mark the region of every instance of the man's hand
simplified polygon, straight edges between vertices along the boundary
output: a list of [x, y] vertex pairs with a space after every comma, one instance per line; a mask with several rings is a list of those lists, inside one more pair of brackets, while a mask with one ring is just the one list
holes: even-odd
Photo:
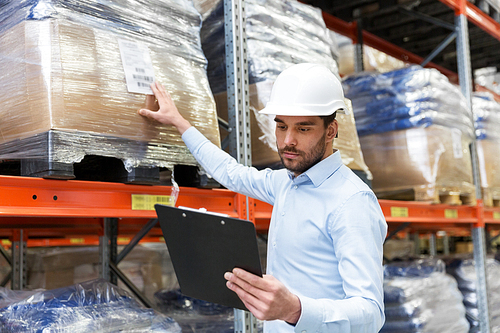
[[167, 125], [172, 125], [176, 127], [180, 133], [182, 135], [191, 125], [179, 112], [170, 95], [160, 83], [156, 82], [150, 85], [154, 95], [147, 95], [146, 100], [146, 108], [138, 110], [138, 113], [143, 116], [150, 118]]
[[248, 309], [253, 313], [255, 317], [261, 320], [274, 320], [278, 319], [283, 320], [291, 324], [296, 324], [301, 315], [301, 306], [299, 298], [293, 294], [279, 281], [271, 275], [264, 275], [262, 278], [239, 268], [235, 268], [232, 272], [225, 273], [224, 277], [228, 280], [227, 287], [236, 293]]

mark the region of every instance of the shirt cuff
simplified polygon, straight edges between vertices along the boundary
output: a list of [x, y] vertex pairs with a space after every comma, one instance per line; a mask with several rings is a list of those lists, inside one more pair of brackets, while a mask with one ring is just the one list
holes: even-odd
[[300, 333], [313, 332], [319, 331], [323, 323], [323, 310], [321, 304], [312, 299], [302, 296], [298, 296], [301, 304], [301, 314], [299, 319], [296, 325], [295, 324], [294, 332]]
[[194, 126], [192, 126], [189, 128], [183, 133], [181, 137], [192, 154], [194, 150], [200, 145], [204, 142], [208, 140], [205, 136], [198, 131]]

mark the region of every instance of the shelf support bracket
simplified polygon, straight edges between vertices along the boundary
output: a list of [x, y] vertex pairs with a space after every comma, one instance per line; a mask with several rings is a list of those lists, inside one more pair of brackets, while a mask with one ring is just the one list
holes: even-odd
[[14, 231], [12, 246], [12, 284], [12, 290], [22, 290], [25, 288], [27, 275], [26, 258], [26, 245], [27, 243], [26, 236], [23, 229], [15, 230]]
[[457, 37], [457, 33], [458, 32], [454, 31], [446, 37], [426, 58], [419, 64], [423, 67], [424, 67], [430, 62], [440, 53]]

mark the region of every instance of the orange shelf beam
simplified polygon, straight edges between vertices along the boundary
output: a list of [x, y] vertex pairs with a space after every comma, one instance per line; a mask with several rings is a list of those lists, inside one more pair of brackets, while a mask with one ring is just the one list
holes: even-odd
[[[99, 245], [99, 236], [76, 236], [72, 237], [57, 239], [27, 239], [27, 247], [45, 247], [68, 246], [95, 246]], [[164, 238], [161, 236], [156, 237], [144, 237], [139, 243], [151, 243], [164, 242]], [[117, 242], [118, 245], [127, 245], [133, 237], [118, 237]], [[0, 243], [4, 248], [10, 248], [12, 243], [10, 240], [2, 239]]]
[[500, 41], [500, 24], [490, 17], [485, 13], [477, 7], [470, 2], [465, 0], [439, 0], [444, 4], [455, 10], [456, 15], [465, 14], [468, 20], [473, 23], [492, 36]]
[[[25, 229], [29, 237], [62, 238], [77, 238], [87, 235], [97, 236], [102, 234], [103, 219], [107, 217], [119, 218], [119, 235], [134, 235], [151, 218], [156, 218], [155, 210], [142, 210], [132, 209], [132, 195], [155, 196], [169, 196], [172, 188], [168, 186], [147, 186], [85, 181], [64, 181], [22, 177], [0, 176], [0, 237], [11, 237], [16, 230]], [[473, 206], [456, 206], [392, 200], [379, 200], [384, 215], [389, 224], [409, 222], [416, 228], [466, 228], [473, 225], [496, 224], [500, 225], [500, 208], [480, 208]], [[247, 219], [246, 197], [224, 189], [199, 189], [182, 187], [176, 205], [194, 208], [201, 208], [235, 217]], [[264, 231], [268, 229], [273, 207], [266, 203], [248, 198], [249, 219], [254, 222], [258, 231]], [[152, 237], [161, 237], [161, 230], [155, 227], [148, 236]]]
[[488, 224], [496, 224], [500, 225], [500, 207], [486, 207], [484, 210], [484, 222]]
[[[52, 180], [37, 178], [5, 176], [0, 176], [0, 217], [49, 217], [102, 218], [106, 217], [123, 218], [156, 218], [155, 210], [147, 209], [132, 209], [133, 202], [132, 195], [139, 195], [147, 197], [154, 201], [159, 196], [170, 196], [172, 191], [171, 186], [150, 186], [86, 181]], [[182, 187], [176, 205], [194, 208], [202, 208], [236, 217], [246, 218], [246, 205], [242, 195], [225, 190], [215, 189], [208, 190]]]
[[[478, 223], [477, 208], [474, 206], [455, 206], [443, 204], [433, 204], [424, 202], [410, 201], [384, 200], [378, 200], [387, 222], [391, 223], [404, 222], [408, 222], [422, 224], [431, 224], [442, 227], [451, 226], [460, 226], [464, 227], [470, 224]], [[255, 217], [256, 223], [264, 225], [265, 221], [270, 220], [272, 209], [271, 205], [255, 200]], [[493, 219], [493, 212], [500, 214], [500, 208], [496, 209], [486, 209], [485, 217], [485, 221], [489, 223], [495, 222], [500, 224], [500, 215], [495, 219]]]

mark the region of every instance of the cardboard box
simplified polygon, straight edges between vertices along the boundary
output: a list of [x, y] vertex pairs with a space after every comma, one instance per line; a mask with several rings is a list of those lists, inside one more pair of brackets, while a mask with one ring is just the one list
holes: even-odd
[[[9, 29], [0, 31], [0, 118], [0, 144], [26, 138], [52, 130], [93, 134], [144, 142], [150, 144], [185, 146], [176, 129], [145, 118], [137, 114], [138, 109], [145, 107], [145, 94], [128, 93], [118, 40], [123, 39], [142, 43], [148, 47], [155, 73], [155, 79], [163, 83], [172, 96], [180, 112], [195, 126], [215, 144], [220, 145], [220, 141], [215, 104], [209, 87], [205, 69], [205, 60], [195, 61], [197, 55], [189, 57], [169, 52], [162, 39], [155, 40], [122, 34], [61, 18], [51, 19], [22, 21]], [[37, 152], [21, 149], [20, 157], [30, 157]], [[68, 162], [80, 162], [72, 158], [68, 151]], [[110, 146], [108, 150], [117, 150], [120, 148]]]
[[441, 126], [433, 125], [426, 128], [415, 128], [369, 135], [361, 137], [360, 140], [364, 158], [373, 175], [373, 188], [375, 192], [386, 192], [419, 188], [439, 191], [443, 188], [449, 191], [455, 191], [467, 193], [473, 193], [475, 188], [473, 185], [471, 160], [469, 148], [470, 138], [457, 130]]

